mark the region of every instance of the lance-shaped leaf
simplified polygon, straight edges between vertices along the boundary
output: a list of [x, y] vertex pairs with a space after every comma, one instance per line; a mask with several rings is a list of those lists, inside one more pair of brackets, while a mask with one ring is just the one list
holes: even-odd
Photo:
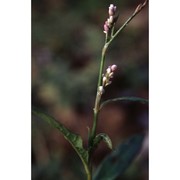
[[97, 135], [96, 136], [94, 140], [93, 146], [96, 147], [97, 147], [99, 143], [103, 140], [111, 150], [112, 148], [112, 144], [111, 140], [108, 135], [104, 133], [101, 133]]
[[125, 101], [129, 102], [127, 101], [132, 102], [138, 102], [144, 104], [148, 104], [148, 100], [143, 98], [135, 97], [121, 97], [117, 98], [111, 99], [105, 101], [101, 104], [100, 109], [104, 107], [106, 105], [110, 103], [117, 102], [123, 102], [121, 101], [127, 102]]
[[42, 112], [33, 109], [32, 111], [33, 115], [34, 115], [49, 123], [51, 126], [57, 128], [64, 136], [67, 141], [69, 141], [69, 142], [75, 150], [79, 156], [83, 163], [84, 167], [87, 173], [89, 171], [88, 166], [88, 153], [83, 147], [83, 142], [81, 136], [78, 135], [74, 133], [67, 129], [64, 125], [57, 121], [52, 117]]
[[134, 159], [140, 150], [142, 146], [143, 138], [144, 140], [144, 135], [136, 135], [128, 139], [118, 146], [111, 154], [106, 157], [96, 171], [94, 177], [93, 175], [93, 180], [114, 180], [122, 175], [127, 168]]

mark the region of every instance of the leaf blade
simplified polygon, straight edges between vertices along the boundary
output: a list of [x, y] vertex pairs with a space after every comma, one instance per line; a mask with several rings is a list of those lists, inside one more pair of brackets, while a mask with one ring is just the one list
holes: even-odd
[[111, 150], [112, 148], [112, 142], [110, 138], [107, 134], [103, 133], [99, 133], [101, 134], [96, 135], [96, 137], [95, 137], [93, 146], [96, 146], [94, 147], [98, 146], [99, 143], [103, 140]]
[[39, 111], [40, 110], [33, 109], [31, 113], [37, 117], [41, 118], [41, 119], [46, 121], [48, 123], [53, 127], [59, 130], [64, 136], [64, 137], [71, 145], [75, 150], [79, 156], [84, 166], [86, 172], [89, 172], [88, 163], [88, 153], [83, 147], [83, 142], [81, 136], [72, 132], [68, 129], [61, 123], [56, 120], [52, 117], [51, 116]]
[[142, 103], [143, 104], [148, 104], [148, 100], [144, 98], [136, 97], [118, 97], [120, 98], [115, 98], [104, 101], [101, 105], [100, 108], [101, 109], [106, 105], [113, 102], [123, 101], [138, 102]]
[[113, 151], [110, 155], [105, 158], [101, 164], [97, 169], [93, 177], [93, 180], [113, 180], [122, 175], [136, 156], [139, 151], [140, 151], [144, 137], [144, 135], [137, 135], [128, 139], [118, 146], [115, 151]]

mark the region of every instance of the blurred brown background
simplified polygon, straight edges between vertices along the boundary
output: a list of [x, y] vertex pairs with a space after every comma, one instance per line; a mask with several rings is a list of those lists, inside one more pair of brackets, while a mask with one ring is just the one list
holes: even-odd
[[[58, 120], [65, 124], [68, 128], [82, 136], [85, 142], [84, 145], [87, 146], [87, 127], [91, 126], [93, 113], [92, 109], [94, 105], [101, 51], [104, 41], [103, 25], [108, 16], [108, 10], [109, 4], [114, 3], [119, 11], [119, 18], [116, 27], [120, 27], [124, 22], [132, 13], [138, 4], [144, 2], [139, 0], [118, 0], [114, 1], [104, 0], [99, 1], [95, 0], [32, 0], [32, 106], [36, 107], [50, 114]], [[107, 87], [106, 92], [103, 96], [103, 100], [123, 96], [136, 96], [148, 98], [148, 7], [146, 7], [127, 27], [110, 46], [106, 59], [105, 67], [112, 64], [117, 64], [118, 69], [111, 85]], [[32, 180], [82, 180], [85, 178], [82, 165], [79, 158], [71, 147], [64, 139], [62, 135], [43, 121], [33, 117], [32, 120]], [[111, 137], [114, 147], [121, 142], [122, 139], [139, 132], [148, 132], [148, 106], [136, 103], [117, 103], [105, 107], [100, 114], [100, 118], [98, 126], [98, 132], [105, 132]], [[121, 180], [148, 180], [148, 137], [140, 155], [123, 176]], [[94, 156], [94, 166], [96, 167], [109, 151], [102, 142]]]

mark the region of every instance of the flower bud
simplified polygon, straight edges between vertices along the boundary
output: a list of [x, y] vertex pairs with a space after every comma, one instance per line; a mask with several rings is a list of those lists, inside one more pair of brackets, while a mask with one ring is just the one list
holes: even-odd
[[107, 74], [111, 73], [111, 67], [108, 67], [106, 70]]
[[113, 81], [108, 81], [108, 84], [107, 82], [105, 86], [107, 86], [111, 84], [112, 82]]
[[106, 34], [107, 34], [109, 30], [108, 24], [107, 20], [104, 25], [104, 31], [102, 31]]
[[106, 83], [107, 79], [104, 75], [103, 80], [103, 87]]
[[103, 86], [99, 86], [98, 91], [101, 95], [104, 93], [104, 89]]
[[114, 19], [113, 15], [112, 17], [111, 15], [107, 20], [109, 26], [112, 26]]
[[109, 16], [114, 16], [115, 14], [116, 8], [117, 7], [112, 4], [110, 4], [109, 9], [108, 13], [109, 11]]
[[112, 65], [111, 68], [112, 71], [115, 71], [117, 69], [117, 65]]
[[111, 72], [109, 75], [110, 78], [113, 78], [114, 72]]

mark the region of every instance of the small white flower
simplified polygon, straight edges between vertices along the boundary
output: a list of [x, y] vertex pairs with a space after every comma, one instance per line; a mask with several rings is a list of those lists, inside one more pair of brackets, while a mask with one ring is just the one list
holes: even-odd
[[108, 21], [108, 25], [111, 26], [112, 26], [114, 19], [114, 18], [115, 17], [111, 16], [106, 20]]
[[106, 83], [107, 79], [104, 75], [103, 80], [103, 87]]
[[114, 73], [112, 71], [109, 75], [110, 78], [113, 78]]
[[111, 73], [111, 68], [109, 66], [106, 70], [107, 74]]

